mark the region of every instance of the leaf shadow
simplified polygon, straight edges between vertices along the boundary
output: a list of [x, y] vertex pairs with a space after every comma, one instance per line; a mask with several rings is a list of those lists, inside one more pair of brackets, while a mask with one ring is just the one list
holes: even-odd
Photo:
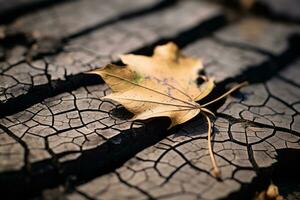
[[[171, 138], [184, 137], [182, 136], [189, 137], [200, 136], [207, 137], [207, 123], [202, 114], [198, 114], [197, 116], [185, 123], [176, 127], [175, 127], [171, 130], [170, 131], [172, 135]], [[218, 133], [218, 131], [217, 127], [214, 127], [214, 130], [215, 129], [213, 133]]]
[[129, 120], [135, 115], [129, 111], [124, 107], [121, 105], [117, 105], [115, 109], [114, 107], [113, 109], [109, 111], [109, 115], [114, 118], [116, 118], [122, 120]]

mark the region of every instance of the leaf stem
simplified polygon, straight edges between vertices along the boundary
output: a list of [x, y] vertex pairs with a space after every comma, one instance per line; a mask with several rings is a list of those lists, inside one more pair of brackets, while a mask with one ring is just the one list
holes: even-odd
[[212, 124], [210, 119], [207, 114], [202, 113], [202, 115], [206, 118], [208, 125], [208, 148], [211, 161], [213, 168], [211, 173], [214, 177], [219, 178], [220, 178], [221, 174], [221, 173], [216, 163], [216, 161], [212, 148], [211, 138], [212, 130], [211, 128]]
[[214, 117], [216, 117], [214, 113], [208, 109], [206, 108], [201, 108], [200, 110], [212, 115]]
[[211, 134], [212, 136], [212, 127], [211, 129], [212, 124], [210, 119], [207, 114], [211, 114], [211, 115], [215, 116], [213, 112], [206, 108], [203, 108], [227, 96], [231, 93], [248, 84], [248, 82], [243, 82], [235, 86], [225, 93], [217, 98], [203, 105], [201, 105], [200, 104], [199, 109], [203, 111], [201, 113], [205, 118], [208, 124], [208, 149], [212, 165], [213, 168], [211, 174], [215, 177], [219, 179], [221, 175], [221, 173], [217, 165], [214, 153], [212, 147]]
[[235, 86], [222, 95], [215, 99], [205, 104], [201, 105], [201, 107], [205, 107], [211, 104], [216, 102], [217, 101], [218, 101], [223, 98], [227, 96], [233, 92], [244, 86], [248, 85], [248, 82], [243, 82]]

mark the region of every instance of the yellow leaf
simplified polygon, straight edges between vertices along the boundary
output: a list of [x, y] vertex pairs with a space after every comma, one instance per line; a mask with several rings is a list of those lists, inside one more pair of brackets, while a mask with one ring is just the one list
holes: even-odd
[[[205, 81], [200, 87], [197, 83], [198, 73], [203, 70], [203, 66], [201, 60], [187, 57], [181, 54], [177, 46], [174, 43], [170, 42], [165, 45], [157, 46], [154, 50], [153, 56], [149, 57], [140, 55], [129, 54], [121, 56], [122, 63], [129, 65], [127, 67], [140, 74], [145, 77], [155, 78], [162, 80], [167, 80], [169, 84], [183, 91], [191, 97], [195, 101], [199, 100], [208, 95], [212, 90], [214, 86], [212, 77]], [[207, 77], [200, 76], [205, 79]]]
[[103, 98], [117, 101], [134, 114], [133, 120], [143, 120], [156, 117], [169, 117], [171, 120], [170, 128], [176, 125], [186, 122], [200, 113], [204, 115], [208, 123], [208, 137], [209, 153], [211, 157], [211, 161], [213, 166], [213, 175], [218, 177], [220, 173], [217, 167], [213, 153], [210, 139], [211, 137], [211, 122], [207, 114], [214, 114], [204, 107], [226, 96], [245, 84], [240, 84], [214, 100], [203, 105], [199, 105], [196, 101], [201, 99], [208, 95], [212, 90], [214, 86], [213, 79], [205, 76], [200, 76], [203, 80], [203, 84], [197, 85], [198, 72], [204, 69], [200, 60], [187, 57], [180, 53], [177, 46], [173, 43], [168, 44], [156, 47], [152, 57], [131, 54], [121, 56], [122, 62], [128, 65], [120, 66], [109, 64], [103, 68], [97, 69], [89, 73], [99, 74], [114, 92]]
[[170, 118], [172, 123], [171, 122], [170, 128], [178, 124], [182, 124], [197, 115], [200, 111], [200, 105], [193, 101], [193, 99], [182, 91], [171, 85], [165, 80], [157, 79], [153, 77], [151, 78], [142, 76], [136, 72], [126, 68], [122, 68], [115, 65], [108, 65], [102, 69], [97, 70], [93, 72], [101, 76], [114, 92], [111, 94], [106, 96], [105, 99], [110, 99], [118, 102], [131, 112], [135, 114], [133, 120], [143, 120], [155, 117], [165, 116]]

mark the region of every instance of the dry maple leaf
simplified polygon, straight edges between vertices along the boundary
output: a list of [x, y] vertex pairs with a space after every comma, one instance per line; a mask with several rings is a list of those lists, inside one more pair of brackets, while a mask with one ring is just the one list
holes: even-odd
[[197, 101], [201, 99], [210, 93], [214, 86], [213, 78], [207, 79], [203, 76], [200, 77], [205, 79], [204, 83], [200, 85], [197, 84], [197, 79], [199, 78], [198, 73], [203, 70], [203, 66], [201, 60], [187, 57], [181, 54], [177, 46], [174, 43], [170, 42], [164, 45], [157, 46], [154, 50], [153, 56], [149, 57], [148, 56], [129, 54], [121, 56], [122, 62], [127, 65], [132, 70], [141, 75], [141, 77], [148, 77], [161, 80], [166, 82], [176, 88], [183, 91], [190, 97], [195, 101]]
[[197, 85], [198, 71], [203, 70], [202, 61], [195, 59], [186, 57], [180, 53], [177, 46], [173, 43], [159, 46], [155, 48], [153, 56], [151, 57], [130, 54], [121, 56], [122, 61], [128, 65], [124, 66], [120, 66], [109, 64], [102, 68], [89, 72], [95, 74], [100, 75], [114, 92], [103, 98], [117, 101], [134, 114], [133, 120], [143, 120], [156, 117], [168, 116], [171, 120], [170, 128], [176, 125], [186, 122], [200, 113], [204, 116], [208, 123], [208, 145], [213, 169], [212, 173], [215, 177], [219, 177], [220, 172], [216, 164], [211, 145], [211, 121], [207, 114], [214, 114], [204, 107], [224, 97], [245, 84], [241, 84], [236, 86], [224, 94], [214, 100], [203, 105], [198, 104], [196, 101], [201, 99], [208, 95], [214, 87], [213, 79], [205, 76], [200, 76], [204, 83]]

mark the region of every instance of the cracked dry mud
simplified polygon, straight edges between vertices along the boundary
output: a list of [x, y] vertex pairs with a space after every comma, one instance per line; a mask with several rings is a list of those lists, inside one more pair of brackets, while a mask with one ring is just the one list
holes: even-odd
[[[226, 18], [223, 6], [203, 1], [140, 0], [136, 1], [122, 0], [92, 1], [67, 1], [57, 4], [33, 3], [35, 12], [20, 12], [15, 19], [7, 17], [1, 29], [5, 35], [1, 38], [0, 53], [0, 183], [1, 199], [39, 198], [50, 199], [249, 199], [257, 192], [265, 189], [271, 180], [278, 185], [282, 195], [287, 199], [300, 198], [299, 170], [300, 136], [300, 27], [293, 18], [271, 15], [242, 15], [231, 21]], [[230, 84], [247, 80], [250, 84], [238, 93], [210, 108], [215, 112], [213, 148], [222, 174], [222, 182], [210, 175], [211, 166], [207, 146], [206, 123], [200, 116], [167, 132], [168, 119], [159, 119], [147, 122], [128, 122], [129, 115], [121, 106], [99, 99], [110, 91], [100, 78], [82, 73], [111, 62], [119, 63], [118, 55], [125, 53], [151, 54], [154, 45], [174, 40], [186, 54], [203, 59], [207, 74], [215, 77], [218, 86], [212, 96], [223, 93]]]

